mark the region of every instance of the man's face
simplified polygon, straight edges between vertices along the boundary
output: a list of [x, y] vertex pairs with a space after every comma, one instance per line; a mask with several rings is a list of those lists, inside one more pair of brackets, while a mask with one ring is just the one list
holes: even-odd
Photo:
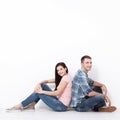
[[83, 62], [81, 64], [82, 69], [86, 72], [90, 71], [92, 66], [92, 60], [87, 58], [85, 58]]

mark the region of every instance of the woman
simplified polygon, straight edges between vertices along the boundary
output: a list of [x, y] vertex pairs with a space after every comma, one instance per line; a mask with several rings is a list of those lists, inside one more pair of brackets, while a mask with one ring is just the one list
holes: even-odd
[[[33, 93], [23, 101], [19, 104], [11, 108], [7, 109], [7, 111], [16, 110], [23, 110], [27, 108], [28, 109], [34, 109], [35, 107], [35, 105], [40, 99], [47, 105], [55, 111], [66, 111], [68, 106], [69, 106], [71, 99], [71, 91], [72, 81], [70, 75], [68, 73], [68, 69], [64, 62], [59, 62], [55, 67], [55, 79], [45, 80], [44, 80], [37, 84], [37, 86], [35, 88]], [[45, 83], [55, 83], [55, 89], [53, 92], [52, 89]]]

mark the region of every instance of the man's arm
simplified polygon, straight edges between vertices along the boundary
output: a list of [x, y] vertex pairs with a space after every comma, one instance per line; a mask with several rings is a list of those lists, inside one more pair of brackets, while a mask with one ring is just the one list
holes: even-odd
[[[107, 93], [107, 89], [105, 85], [99, 82], [95, 81], [94, 80], [93, 86], [96, 86], [101, 88], [102, 90], [102, 92], [105, 96]], [[98, 92], [92, 91], [88, 94], [89, 98], [91, 96], [95, 96], [99, 94]]]
[[111, 102], [108, 96], [107, 95], [107, 89], [105, 85], [96, 81], [94, 81], [93, 86], [96, 86], [101, 88], [103, 93], [99, 93], [95, 91], [91, 91], [88, 95], [90, 97], [95, 96], [99, 94], [103, 95], [103, 96], [105, 100], [107, 104], [108, 102], [108, 106], [111, 106]]
[[107, 89], [105, 85], [99, 82], [95, 81], [94, 80], [93, 86], [97, 86], [101, 88], [102, 89], [102, 93], [105, 95], [107, 95]]
[[90, 97], [95, 96], [100, 94], [103, 95], [103, 96], [105, 100], [107, 104], [108, 102], [108, 106], [111, 106], [111, 102], [108, 96], [101, 93], [95, 92], [96, 91], [93, 91], [89, 92], [88, 96]]
[[90, 97], [95, 96], [99, 94], [101, 93], [99, 93], [94, 91], [90, 91], [92, 92], [89, 92], [88, 96]]

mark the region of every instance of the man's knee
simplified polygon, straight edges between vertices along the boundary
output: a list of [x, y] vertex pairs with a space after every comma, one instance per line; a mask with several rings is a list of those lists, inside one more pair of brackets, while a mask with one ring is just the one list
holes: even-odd
[[53, 109], [54, 111], [63, 112], [67, 110], [67, 108], [63, 108], [60, 106], [58, 106]]
[[94, 88], [93, 86], [93, 90], [97, 92], [102, 93], [102, 89], [99, 87], [95, 86]]
[[103, 107], [105, 104], [105, 100], [103, 96], [104, 95], [97, 95], [96, 98], [97, 103], [99, 104], [100, 103]]

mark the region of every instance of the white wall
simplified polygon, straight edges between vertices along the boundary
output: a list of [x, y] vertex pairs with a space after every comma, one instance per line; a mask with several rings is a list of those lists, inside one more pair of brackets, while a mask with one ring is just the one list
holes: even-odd
[[93, 59], [93, 68], [90, 73], [90, 77], [101, 82], [105, 83], [108, 88], [108, 92], [113, 104], [119, 107], [120, 103], [119, 102], [120, 98], [119, 93], [119, 81], [120, 55], [119, 53], [120, 49], [119, 45], [120, 35], [120, 17], [119, 13], [120, 9], [120, 5], [119, 0], [86, 0], [84, 1], [78, 0], [22, 0], [18, 1], [14, 0], [0, 1], [0, 93], [1, 97], [0, 102], [0, 107], [4, 107], [12, 105], [17, 103], [24, 99], [28, 94], [32, 92], [34, 87], [40, 80], [47, 79], [54, 77], [54, 67], [57, 62], [64, 61], [67, 65], [72, 76], [80, 66], [80, 58], [86, 54], [90, 55]]

